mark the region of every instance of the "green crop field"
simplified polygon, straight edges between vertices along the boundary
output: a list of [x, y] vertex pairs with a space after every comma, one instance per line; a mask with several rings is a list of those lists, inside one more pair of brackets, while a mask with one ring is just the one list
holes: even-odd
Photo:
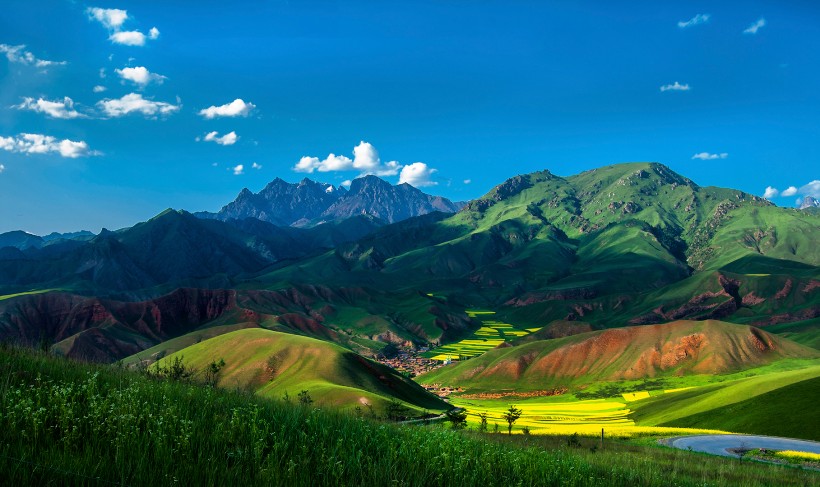
[[486, 310], [465, 310], [468, 317], [481, 321], [481, 327], [468, 337], [457, 342], [444, 345], [426, 352], [422, 356], [442, 361], [457, 360], [477, 356], [505, 342], [513, 341], [541, 329], [533, 328], [523, 329], [515, 327], [511, 324], [501, 322], [494, 319], [495, 312]]

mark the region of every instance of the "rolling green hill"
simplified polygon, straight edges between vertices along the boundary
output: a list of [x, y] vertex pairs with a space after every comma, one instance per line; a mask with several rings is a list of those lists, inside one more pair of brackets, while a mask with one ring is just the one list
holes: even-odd
[[286, 393], [295, 400], [299, 392], [306, 390], [317, 403], [330, 406], [351, 407], [358, 406], [364, 410], [367, 404], [381, 409], [392, 399], [400, 399], [417, 409], [440, 410], [447, 409], [447, 404], [388, 367], [366, 359], [337, 345], [316, 339], [256, 328], [232, 331], [187, 347], [158, 361], [154, 366], [161, 368], [168, 365], [177, 357], [194, 370], [203, 370], [213, 361], [224, 360], [225, 364], [219, 376], [219, 386], [253, 392], [263, 397], [279, 399]]

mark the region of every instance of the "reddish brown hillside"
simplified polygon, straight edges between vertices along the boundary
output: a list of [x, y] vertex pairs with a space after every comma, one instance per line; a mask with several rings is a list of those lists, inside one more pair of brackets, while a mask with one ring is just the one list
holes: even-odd
[[607, 381], [640, 379], [666, 375], [711, 374], [733, 371], [764, 365], [778, 359], [790, 357], [820, 358], [819, 352], [752, 327], [711, 320], [703, 321], [677, 321], [662, 325], [650, 325], [621, 328], [582, 334], [560, 339], [536, 341], [513, 347], [493, 350], [477, 358], [443, 368], [421, 378], [423, 382], [437, 382], [470, 386], [483, 389], [502, 384], [520, 389], [531, 389], [575, 382], [579, 379]]

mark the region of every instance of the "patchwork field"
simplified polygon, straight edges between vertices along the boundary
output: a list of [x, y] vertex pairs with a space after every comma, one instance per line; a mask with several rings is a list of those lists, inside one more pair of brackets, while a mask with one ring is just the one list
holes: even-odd
[[[468, 424], [474, 428], [478, 428], [481, 422], [480, 413], [487, 413], [487, 430], [493, 432], [497, 423], [499, 432], [507, 432], [507, 424], [503, 417], [512, 404], [523, 412], [521, 416], [515, 423], [512, 432], [518, 434], [527, 433], [545, 435], [571, 435], [576, 433], [581, 436], [600, 436], [602, 429], [606, 437], [628, 438], [644, 436], [702, 434], [719, 434], [727, 432], [713, 429], [665, 427], [640, 425], [630, 418], [632, 411], [627, 401], [643, 399], [644, 393], [637, 399], [601, 399], [574, 401], [562, 396], [530, 398], [478, 399], [451, 398], [451, 403], [468, 411]], [[664, 394], [660, 390], [656, 394]]]
[[457, 342], [438, 347], [422, 355], [427, 358], [443, 361], [464, 359], [477, 356], [505, 342], [517, 339], [539, 330], [540, 328], [519, 329], [510, 324], [501, 322], [494, 319], [495, 312], [484, 310], [466, 310], [468, 317], [482, 321], [482, 326], [469, 337]]

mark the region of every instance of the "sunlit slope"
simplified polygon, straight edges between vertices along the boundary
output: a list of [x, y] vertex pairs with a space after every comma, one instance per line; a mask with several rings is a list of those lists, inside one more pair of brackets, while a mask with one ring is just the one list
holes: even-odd
[[[761, 433], [761, 422], [773, 422], [764, 434], [790, 435], [786, 429], [792, 418], [800, 418], [805, 423], [815, 422], [817, 396], [811, 391], [816, 391], [816, 383], [820, 375], [820, 366], [816, 365], [807, 368], [777, 372], [689, 389], [650, 398], [630, 404], [634, 412], [629, 416], [639, 424], [653, 426], [657, 425], [687, 427], [693, 426], [751, 433]], [[777, 424], [782, 420], [785, 429], [779, 433]], [[816, 404], [810, 407], [800, 407], [809, 403]], [[807, 438], [801, 434], [795, 434], [796, 437]], [[763, 404], [774, 402], [768, 405], [763, 408]], [[730, 418], [734, 413], [735, 419]]]
[[[506, 318], [529, 327], [551, 320], [576, 319], [604, 327], [663, 322], [679, 319], [728, 319], [741, 322], [768, 324], [770, 315], [795, 311], [812, 314], [820, 302], [820, 249], [811, 243], [820, 239], [820, 218], [816, 215], [775, 206], [761, 198], [736, 190], [701, 186], [657, 163], [630, 163], [604, 167], [565, 178], [543, 171], [511, 178], [451, 216], [430, 215], [385, 227], [358, 242], [343, 245], [328, 253], [258, 276], [257, 285], [277, 287], [293, 282], [320, 280], [330, 286], [354, 285], [395, 290], [418, 289], [448, 297], [469, 307], [507, 305]], [[805, 318], [801, 315], [784, 317], [787, 322]], [[791, 277], [793, 287], [780, 293]], [[707, 291], [720, 296], [702, 296]]]
[[219, 376], [218, 386], [251, 391], [264, 397], [281, 398], [287, 393], [294, 401], [299, 392], [307, 390], [315, 402], [338, 406], [359, 406], [364, 408], [366, 404], [382, 406], [393, 397], [418, 408], [437, 410], [443, 409], [447, 406], [436, 397], [391, 369], [364, 358], [337, 345], [311, 338], [255, 328], [235, 331], [215, 337], [187, 347], [158, 361], [157, 366], [164, 367], [180, 356], [184, 364], [196, 370], [203, 370], [213, 361], [225, 360], [225, 365]]
[[420, 383], [439, 383], [483, 391], [512, 390], [520, 391], [545, 389], [563, 386], [581, 386], [599, 381], [633, 380], [646, 378], [692, 374], [711, 374], [740, 370], [764, 365], [783, 358], [811, 358], [820, 357], [817, 351], [752, 327], [710, 320], [706, 321], [680, 321], [667, 324], [620, 328], [581, 334], [558, 339], [529, 342], [517, 346], [494, 349], [476, 358], [441, 368], [416, 378]]
[[666, 426], [716, 428], [749, 433], [802, 438], [820, 441], [820, 423], [817, 419], [817, 401], [820, 396], [820, 370], [815, 370], [815, 377], [783, 386], [765, 393], [757, 394], [744, 400], [662, 423]]

